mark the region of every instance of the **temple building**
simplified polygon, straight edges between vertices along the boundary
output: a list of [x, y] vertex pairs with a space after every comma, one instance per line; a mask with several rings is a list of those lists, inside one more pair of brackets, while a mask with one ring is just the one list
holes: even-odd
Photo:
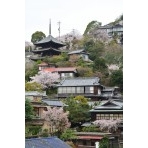
[[67, 46], [55, 38], [51, 35], [51, 24], [50, 22], [49, 31], [49, 35], [38, 42], [33, 44], [35, 45], [35, 49], [31, 51], [35, 54], [34, 55], [30, 57], [30, 59], [35, 61], [37, 60], [41, 60], [45, 57], [47, 56], [60, 55], [62, 51], [63, 53], [64, 51], [60, 49], [58, 49], [65, 46]]

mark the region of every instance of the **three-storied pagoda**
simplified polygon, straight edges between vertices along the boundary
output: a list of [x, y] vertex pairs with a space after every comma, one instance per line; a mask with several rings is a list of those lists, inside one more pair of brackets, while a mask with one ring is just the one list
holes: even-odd
[[65, 46], [65, 44], [64, 44], [55, 38], [51, 35], [51, 23], [50, 21], [49, 30], [49, 35], [43, 39], [36, 43], [34, 43], [35, 47], [35, 50], [32, 50], [33, 54], [34, 52], [34, 56], [31, 57], [31, 59], [36, 61], [37, 60], [42, 59], [46, 56], [60, 55], [62, 51], [63, 52], [65, 52], [60, 49], [58, 49]]

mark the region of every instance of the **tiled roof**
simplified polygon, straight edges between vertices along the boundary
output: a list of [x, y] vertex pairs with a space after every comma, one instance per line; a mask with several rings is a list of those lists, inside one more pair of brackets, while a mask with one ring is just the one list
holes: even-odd
[[115, 109], [120, 110], [124, 109], [123, 108], [123, 102], [122, 101], [108, 100], [106, 101], [102, 101], [100, 105], [97, 106], [93, 109], [98, 110], [107, 110], [111, 109], [112, 110], [117, 110]]
[[95, 140], [99, 140], [103, 138], [103, 136], [91, 136], [85, 135], [87, 136], [78, 136], [77, 139], [81, 139], [88, 140], [92, 139]]
[[89, 86], [100, 85], [99, 81], [101, 80], [97, 77], [79, 77], [77, 78], [68, 78], [64, 80], [63, 80], [56, 86]]
[[25, 148], [70, 148], [70, 146], [63, 141], [56, 137], [49, 137], [45, 138], [37, 138], [25, 139]]
[[51, 106], [55, 106], [59, 107], [68, 106], [61, 101], [59, 100], [41, 100], [44, 102], [48, 105]]
[[101, 135], [99, 136], [107, 135], [111, 135], [111, 133], [107, 132], [102, 133], [104, 132], [76, 132], [76, 135]]
[[33, 43], [36, 45], [50, 42], [53, 42], [60, 45], [61, 47], [66, 45], [64, 45], [64, 44], [55, 38], [51, 35], [49, 35], [40, 41], [36, 43]]
[[35, 91], [26, 91], [25, 94], [25, 96], [47, 96], [46, 93], [46, 91], [41, 92]]
[[53, 68], [45, 68], [41, 71], [48, 72], [56, 72], [56, 68], [52, 67]]
[[38, 64], [38, 66], [47, 66], [48, 64], [44, 62], [40, 63], [42, 64]]
[[52, 72], [68, 72], [68, 71], [72, 72], [76, 72], [76, 68], [74, 67], [62, 67], [60, 68], [47, 68], [43, 69], [43, 71]]
[[83, 49], [79, 50], [75, 50], [68, 53], [69, 55], [72, 54], [82, 53], [83, 52], [84, 54], [85, 50], [86, 49]]

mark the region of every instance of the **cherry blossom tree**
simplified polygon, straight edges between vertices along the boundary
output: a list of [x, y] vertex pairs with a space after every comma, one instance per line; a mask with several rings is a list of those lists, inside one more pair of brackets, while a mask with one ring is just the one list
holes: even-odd
[[47, 109], [47, 111], [44, 111], [44, 115], [43, 116], [46, 121], [47, 121], [49, 126], [54, 128], [58, 131], [56, 132], [62, 133], [65, 129], [69, 128], [71, 124], [70, 123], [68, 120], [68, 116], [69, 112], [64, 112], [62, 106], [61, 108], [57, 108], [57, 107], [52, 108], [48, 106]]
[[41, 71], [39, 73], [38, 71], [38, 75], [37, 73], [34, 77], [31, 77], [32, 81], [30, 82], [35, 82], [41, 84], [43, 88], [44, 89], [46, 89], [52, 87], [57, 81], [58, 83], [58, 81], [60, 77], [58, 73], [53, 73]]
[[100, 130], [105, 131], [111, 132], [115, 132], [118, 128], [118, 126], [121, 122], [122, 124], [122, 120], [118, 119], [116, 120], [97, 120], [93, 122], [93, 124], [99, 126], [100, 128]]

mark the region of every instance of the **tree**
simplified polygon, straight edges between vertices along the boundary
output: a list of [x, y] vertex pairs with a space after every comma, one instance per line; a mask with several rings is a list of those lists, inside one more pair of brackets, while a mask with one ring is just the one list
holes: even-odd
[[47, 36], [42, 32], [40, 31], [36, 31], [36, 32], [32, 34], [31, 41], [33, 43], [39, 42], [41, 40]]
[[94, 125], [98, 125], [100, 129], [100, 130], [110, 132], [114, 132], [118, 129], [118, 125], [123, 121], [119, 119], [115, 120], [97, 120], [93, 122]]
[[27, 66], [26, 65], [25, 74], [25, 81], [27, 82], [31, 80], [30, 77], [31, 77], [38, 73], [38, 67], [37, 63], [33, 63], [33, 65]]
[[34, 116], [33, 108], [29, 100], [27, 98], [25, 101], [25, 119], [31, 120]]
[[94, 71], [97, 70], [103, 72], [107, 70], [107, 68], [106, 61], [102, 58], [97, 58], [94, 60], [94, 64], [93, 67]]
[[86, 34], [89, 33], [90, 30], [97, 26], [101, 26], [101, 22], [93, 21], [91, 21], [87, 26], [84, 32], [84, 35], [88, 35]]
[[42, 86], [41, 85], [41, 84], [35, 82], [31, 83], [33, 82], [27, 82], [29, 83], [25, 83], [25, 91], [39, 91], [39, 92], [43, 90]]
[[88, 104], [87, 99], [83, 96], [76, 96], [78, 97], [73, 98], [75, 97], [70, 97], [65, 100], [64, 103], [68, 105], [68, 106], [64, 108], [67, 111], [69, 111], [69, 119], [71, 123], [72, 127], [74, 127], [78, 125], [78, 126], [90, 120], [90, 114], [89, 112], [90, 108]]
[[103, 137], [100, 141], [99, 144], [99, 148], [108, 148], [109, 144], [109, 139], [107, 137]]
[[75, 132], [71, 129], [66, 129], [62, 134], [60, 137], [60, 139], [65, 140], [63, 141], [73, 140], [71, 139], [76, 139], [77, 136], [76, 136]]
[[64, 113], [63, 108], [55, 108], [57, 107], [52, 108], [48, 106], [47, 109], [47, 111], [44, 111], [44, 117], [47, 122], [48, 122], [49, 126], [54, 127], [57, 131], [57, 132], [61, 134], [61, 133], [69, 127], [70, 127], [70, 123], [68, 119], [68, 116], [69, 112], [65, 112]]
[[31, 77], [32, 81], [30, 82], [35, 82], [41, 84], [41, 86], [44, 88], [42, 89], [47, 89], [53, 87], [56, 82], [58, 82], [59, 76], [59, 74], [57, 73], [53, 73], [41, 71], [39, 72], [38, 73], [38, 74], [33, 77]]
[[93, 73], [92, 68], [86, 67], [79, 67], [81, 66], [77, 67], [78, 75], [81, 77], [89, 77], [93, 76]]
[[123, 89], [123, 71], [121, 70], [115, 70], [117, 71], [113, 71], [110, 77], [111, 85], [114, 86], [118, 86], [120, 89], [122, 93]]

